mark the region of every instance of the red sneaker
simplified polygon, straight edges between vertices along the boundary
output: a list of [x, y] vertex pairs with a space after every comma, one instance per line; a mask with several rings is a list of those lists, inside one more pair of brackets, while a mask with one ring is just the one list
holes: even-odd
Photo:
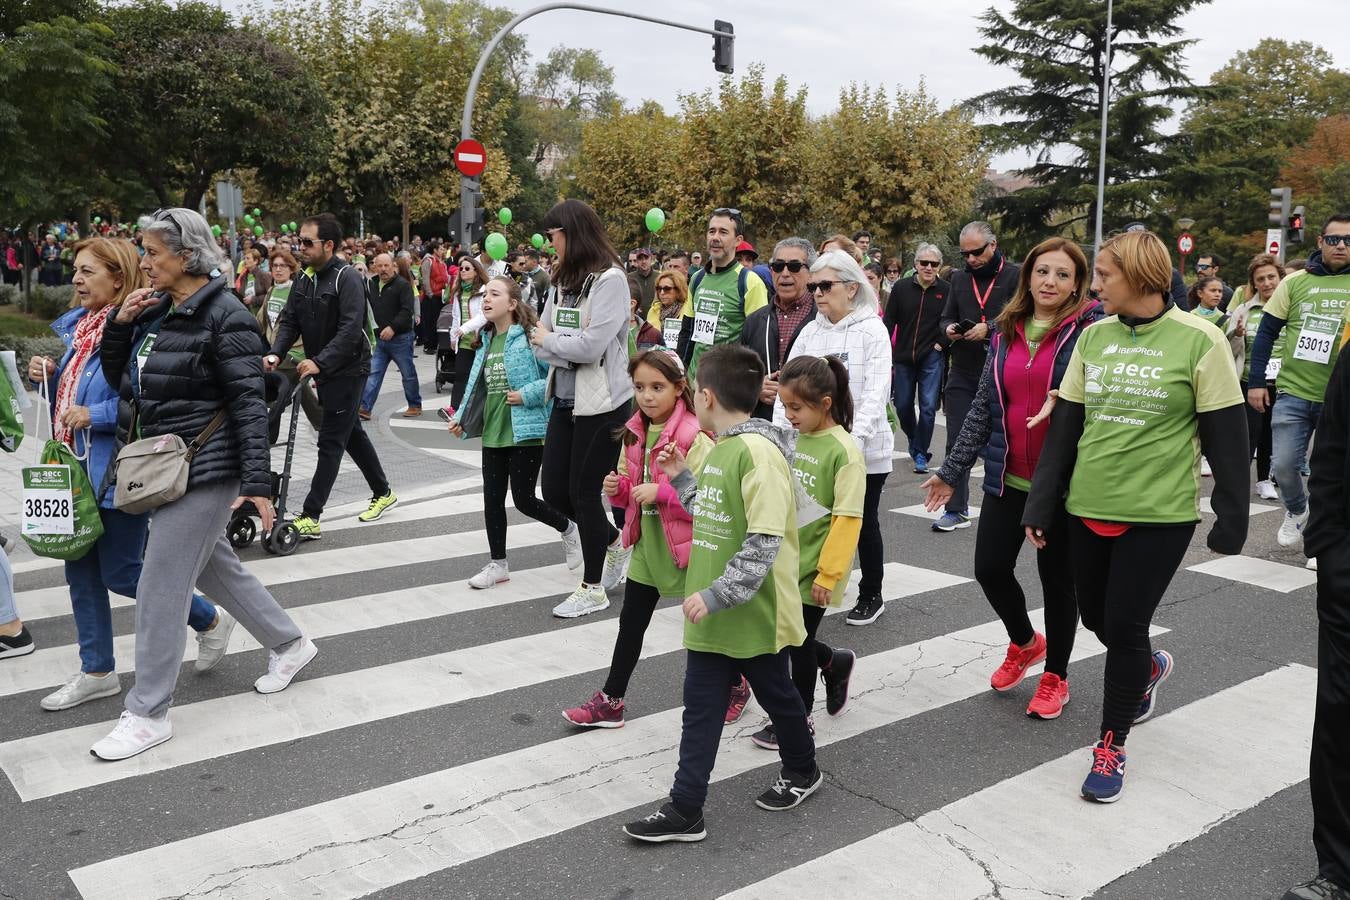
[[752, 695], [750, 687], [746, 679], [742, 676], [739, 683], [731, 689], [730, 699], [725, 718], [725, 724], [732, 724], [738, 721], [742, 715]]
[[590, 700], [581, 706], [564, 710], [562, 716], [573, 724], [585, 727], [610, 728], [620, 728], [624, 726], [624, 702], [622, 698], [612, 699], [606, 696], [603, 691], [597, 691]]
[[991, 677], [991, 685], [995, 691], [1005, 692], [1017, 686], [1024, 678], [1029, 667], [1043, 661], [1046, 656], [1046, 641], [1044, 635], [1039, 632], [1034, 632], [1034, 639], [1030, 648], [1024, 650], [1015, 643], [1010, 643], [1005, 660]]
[[1038, 686], [1027, 708], [1026, 713], [1028, 717], [1043, 719], [1057, 719], [1070, 698], [1068, 681], [1052, 673], [1047, 672], [1042, 675]]

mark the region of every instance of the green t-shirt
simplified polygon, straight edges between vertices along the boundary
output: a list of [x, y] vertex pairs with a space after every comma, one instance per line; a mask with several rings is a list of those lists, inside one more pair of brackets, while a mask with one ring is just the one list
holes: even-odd
[[1023, 327], [1031, 358], [1035, 356], [1043, 339], [1053, 325], [1053, 321], [1039, 321], [1034, 318], [1029, 318], [1024, 323]]
[[1198, 305], [1191, 310], [1193, 314], [1211, 322], [1211, 325], [1215, 323], [1224, 315], [1224, 311], [1217, 307], [1211, 309], [1207, 308], [1202, 305]]
[[1112, 316], [1081, 332], [1059, 390], [1061, 399], [1086, 405], [1086, 417], [1066, 505], [1072, 515], [1107, 521], [1150, 524], [1181, 523], [1199, 520], [1200, 460], [1197, 414], [1243, 404], [1227, 338], [1200, 318], [1172, 307], [1159, 319], [1134, 329]]
[[746, 316], [768, 304], [768, 293], [763, 281], [752, 272], [747, 273], [745, 298], [743, 307], [738, 288], [742, 266], [738, 263], [714, 275], [706, 271], [698, 283], [697, 291], [690, 293], [682, 312], [683, 317], [695, 319], [691, 339], [693, 347], [689, 372], [692, 378], [699, 356], [711, 346], [739, 342]]
[[[793, 473], [813, 505], [799, 509], [797, 518], [800, 560], [799, 592], [802, 603], [814, 606], [811, 591], [817, 573], [819, 558], [829, 532], [833, 516], [862, 518], [866, 485], [866, 464], [857, 443], [843, 427], [837, 424], [822, 431], [799, 434], [792, 465]], [[848, 578], [843, 576], [836, 584], [829, 605], [835, 608], [841, 604]]]
[[[654, 504], [642, 504], [641, 509], [640, 533], [630, 563], [627, 577], [634, 582], [655, 587], [663, 598], [675, 597], [682, 600], [685, 596], [685, 570], [678, 566], [670, 551], [658, 507]], [[621, 453], [618, 469], [621, 474], [629, 474], [633, 486], [653, 481], [651, 469], [653, 452], [664, 428], [664, 424], [652, 424], [648, 427], [643, 458], [643, 471], [635, 474], [627, 472], [626, 457]], [[699, 433], [692, 445], [685, 451], [686, 461], [692, 471], [698, 472], [712, 447], [712, 442], [705, 434]]]
[[[460, 328], [472, 318], [470, 310], [473, 293], [472, 287], [466, 285], [461, 288], [459, 301], [460, 307]], [[475, 335], [471, 333], [462, 333], [460, 338], [458, 347], [462, 350], [472, 349], [475, 339]]]
[[786, 646], [798, 646], [806, 638], [797, 586], [799, 567], [795, 501], [788, 464], [779, 449], [764, 436], [747, 432], [719, 440], [698, 475], [698, 492], [693, 505], [693, 536], [685, 590], [691, 594], [708, 588], [724, 571], [729, 561], [741, 548], [748, 534], [756, 533], [783, 537], [774, 565], [753, 597], [739, 606], [711, 613], [696, 624], [685, 621], [684, 646], [688, 649], [743, 659], [777, 652]]
[[1277, 381], [1278, 390], [1315, 403], [1323, 402], [1331, 371], [1339, 353], [1347, 306], [1350, 306], [1350, 270], [1337, 275], [1315, 276], [1304, 271], [1291, 274], [1279, 284], [1264, 310], [1286, 321], [1284, 351]]
[[[1264, 379], [1256, 385], [1252, 385], [1250, 367], [1252, 350], [1264, 312], [1264, 307], [1258, 295], [1252, 305], [1248, 307], [1245, 320], [1244, 337], [1244, 360], [1241, 381], [1251, 386], [1260, 387], [1269, 379]], [[1282, 331], [1273, 344], [1269, 359], [1277, 365], [1282, 364], [1284, 343], [1284, 332]], [[1249, 301], [1245, 299], [1246, 285], [1236, 288], [1230, 303], [1230, 310], [1236, 310]], [[1229, 331], [1233, 331], [1234, 325], [1230, 324]]]
[[506, 334], [493, 335], [488, 347], [480, 376], [486, 385], [486, 403], [484, 409], [482, 443], [484, 447], [500, 448], [515, 446], [510, 410], [506, 400], [506, 394], [510, 390], [504, 361]]

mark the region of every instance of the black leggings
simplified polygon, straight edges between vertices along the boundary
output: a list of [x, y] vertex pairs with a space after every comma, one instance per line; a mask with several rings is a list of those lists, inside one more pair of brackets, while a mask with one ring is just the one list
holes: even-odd
[[565, 515], [535, 496], [535, 488], [543, 453], [543, 445], [498, 448], [482, 447], [482, 467], [484, 491], [484, 518], [492, 560], [506, 560], [507, 519], [505, 505], [508, 481], [516, 509], [536, 520], [550, 526], [561, 533], [569, 526]]
[[[1025, 645], [1034, 638], [1034, 630], [1027, 613], [1027, 600], [1015, 573], [1016, 561], [1026, 540], [1022, 520], [1027, 494], [1006, 486], [1002, 498], [985, 494], [978, 525], [974, 561], [974, 574], [991, 606], [1002, 621], [1013, 644]], [[1045, 630], [1047, 645], [1046, 671], [1067, 679], [1067, 668], [1076, 633], [1078, 617], [1068, 536], [1068, 517], [1061, 502], [1049, 532], [1046, 548], [1035, 552], [1044, 598]]]
[[1152, 652], [1149, 629], [1153, 615], [1188, 548], [1197, 523], [1132, 527], [1116, 539], [1095, 535], [1078, 517], [1069, 517], [1070, 546], [1078, 604], [1084, 626], [1093, 632], [1107, 648], [1101, 735], [1112, 732], [1115, 744], [1123, 744], [1142, 702], [1152, 668]]
[[453, 408], [458, 409], [461, 405], [463, 397], [471, 372], [476, 353], [473, 349], [461, 348], [456, 350], [454, 361], [454, 380], [452, 388], [451, 403]]
[[794, 684], [801, 698], [808, 717], [813, 707], [817, 672], [828, 668], [832, 663], [834, 650], [814, 637], [828, 608], [812, 604], [803, 604], [803, 618], [806, 630], [806, 638], [800, 646], [790, 648], [791, 673]]
[[859, 598], [880, 595], [882, 589], [884, 549], [879, 520], [879, 504], [887, 473], [867, 474], [863, 513], [858, 545], [858, 553], [860, 573]]
[[579, 529], [584, 562], [583, 583], [593, 585], [600, 583], [606, 549], [619, 534], [609, 521], [602, 498], [602, 484], [605, 476], [616, 468], [619, 450], [616, 433], [630, 415], [626, 402], [611, 412], [588, 416], [574, 416], [572, 408], [555, 405], [550, 416], [545, 442], [546, 451], [542, 468], [542, 490], [544, 501], [576, 523]]
[[619, 618], [619, 630], [617, 635], [608, 676], [604, 686], [604, 693], [611, 698], [621, 698], [625, 696], [633, 672], [640, 658], [644, 636], [660, 598], [657, 588], [628, 579], [626, 583], [623, 603]]
[[[1257, 481], [1268, 481], [1270, 477], [1272, 446], [1272, 422], [1273, 406], [1276, 398], [1275, 392], [1267, 388], [1267, 406], [1264, 412], [1258, 412], [1249, 403], [1245, 404], [1249, 435], [1249, 445], [1255, 453]], [[1242, 393], [1245, 399], [1248, 389], [1248, 383], [1241, 383]]]

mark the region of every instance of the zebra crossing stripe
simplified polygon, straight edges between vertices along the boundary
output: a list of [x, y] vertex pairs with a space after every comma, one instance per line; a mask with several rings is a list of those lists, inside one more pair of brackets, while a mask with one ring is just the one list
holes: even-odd
[[[201, 896], [249, 898], [263, 896], [358, 897], [659, 800], [670, 788], [680, 736], [681, 709], [672, 709], [629, 721], [624, 729], [586, 732], [122, 856], [69, 872], [85, 900], [129, 900], [146, 896]], [[1007, 647], [1006, 630], [995, 621], [858, 659], [849, 713], [837, 719], [818, 718], [816, 744], [823, 747], [989, 691], [988, 677]], [[754, 747], [747, 739], [758, 723], [726, 729], [713, 777], [717, 781], [778, 763], [777, 757]], [[1090, 634], [1080, 631], [1072, 658], [1077, 661], [1105, 652]], [[151, 753], [172, 747], [178, 737]], [[1031, 617], [1040, 626], [1039, 609]]]
[[1296, 590], [1316, 584], [1317, 574], [1300, 566], [1294, 566], [1264, 559], [1240, 555], [1221, 557], [1187, 567], [1188, 570], [1284, 593], [1290, 593]]
[[[1291, 664], [1198, 700], [1130, 732], [1125, 796], [1109, 809], [1080, 800], [1074, 789], [1091, 764], [1087, 750], [1079, 750], [970, 795], [916, 819], [841, 848], [725, 896], [723, 900], [767, 900], [812, 894], [823, 883], [842, 896], [938, 897], [965, 900], [989, 897], [1082, 898], [1307, 777], [1313, 713], [1310, 702], [1287, 703], [1289, 697], [1311, 697], [1316, 691], [1316, 670]], [[1022, 820], [1032, 802], [1038, 819], [1057, 823], [1052, 841]], [[1223, 765], [1215, 765], [1211, 744], [1222, 736]]]

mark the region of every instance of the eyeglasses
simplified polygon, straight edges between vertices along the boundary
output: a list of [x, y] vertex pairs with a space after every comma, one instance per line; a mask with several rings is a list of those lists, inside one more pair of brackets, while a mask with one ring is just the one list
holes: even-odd
[[941, 265], [940, 261], [922, 260], [916, 260], [915, 262], [916, 266], [925, 267], [931, 267], [935, 268]]
[[798, 260], [791, 260], [787, 261], [779, 260], [774, 260], [769, 264], [769, 268], [775, 273], [780, 273], [785, 270], [795, 274], [808, 267], [804, 261]]
[[1350, 234], [1336, 234], [1332, 235], [1322, 235], [1321, 240], [1326, 246], [1333, 247], [1342, 245], [1350, 247]]
[[832, 280], [824, 280], [817, 282], [811, 282], [806, 285], [806, 290], [810, 293], [815, 293], [819, 292], [828, 293], [833, 290], [835, 286], [844, 282]]
[[980, 256], [986, 251], [991, 244], [991, 242], [987, 242], [978, 249], [970, 250], [959, 250], [959, 254], [963, 257], [968, 258]]

